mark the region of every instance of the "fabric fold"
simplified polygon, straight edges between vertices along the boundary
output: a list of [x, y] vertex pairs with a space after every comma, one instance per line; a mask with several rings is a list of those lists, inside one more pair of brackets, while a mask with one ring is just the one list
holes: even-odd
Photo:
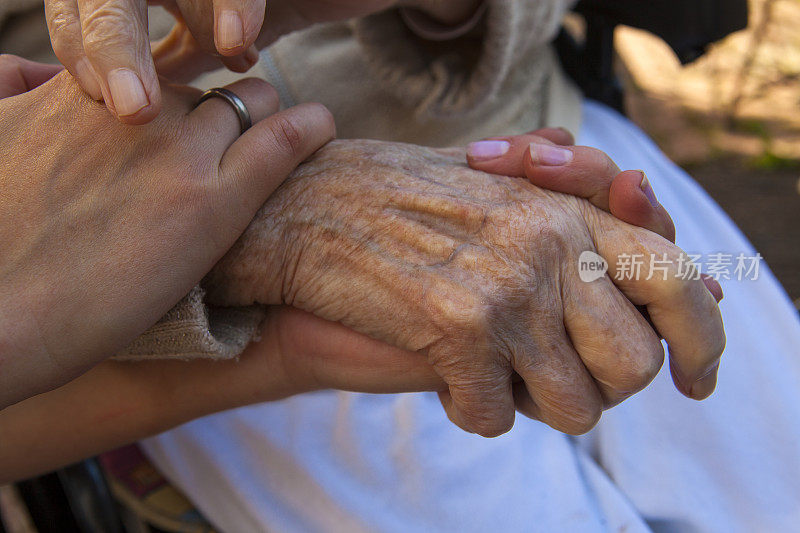
[[231, 359], [239, 356], [250, 342], [257, 339], [260, 324], [266, 316], [266, 308], [261, 306], [237, 307], [221, 307], [210, 305], [205, 298], [205, 292], [201, 286], [197, 286], [154, 325], [134, 341], [114, 358], [118, 360], [175, 359]]
[[408, 28], [398, 10], [391, 10], [354, 21], [355, 37], [362, 46], [368, 64], [385, 87], [392, 88], [398, 98], [417, 108], [418, 112], [438, 116], [461, 115], [481, 110], [498, 94], [511, 69], [525, 56], [544, 56], [549, 45], [559, 28], [564, 15], [574, 2], [570, 0], [488, 0], [483, 22], [473, 31], [453, 41], [433, 43], [418, 36]]

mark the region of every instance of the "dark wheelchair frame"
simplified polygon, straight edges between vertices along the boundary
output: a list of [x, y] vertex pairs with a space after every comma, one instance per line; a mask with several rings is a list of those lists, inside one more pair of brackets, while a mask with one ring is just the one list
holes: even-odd
[[[626, 25], [646, 30], [662, 38], [674, 51], [683, 64], [692, 62], [704, 54], [709, 45], [748, 25], [747, 0], [580, 0], [573, 10], [585, 19], [585, 35], [581, 39], [563, 30], [555, 42], [563, 67], [587, 97], [601, 102], [623, 113], [623, 91], [614, 69], [614, 31], [617, 25]], [[19, 482], [15, 485], [39, 533], [125, 533], [119, 506], [112, 495], [98, 460], [93, 458], [36, 478]], [[6, 533], [1, 519], [0, 533]], [[160, 531], [151, 527], [152, 532]]]

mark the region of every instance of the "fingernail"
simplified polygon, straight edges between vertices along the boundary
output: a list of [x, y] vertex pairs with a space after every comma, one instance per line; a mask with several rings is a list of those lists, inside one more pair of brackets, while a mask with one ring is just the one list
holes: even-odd
[[218, 29], [218, 39], [219, 45], [222, 50], [230, 50], [238, 48], [244, 45], [244, 41], [243, 24], [239, 13], [233, 10], [224, 10], [219, 14]]
[[530, 146], [530, 154], [533, 162], [538, 165], [545, 166], [563, 166], [571, 162], [574, 156], [572, 151], [554, 146], [543, 144], [532, 143]]
[[143, 85], [138, 75], [130, 69], [120, 68], [110, 72], [108, 76], [108, 83], [116, 112], [120, 116], [128, 116], [133, 115], [148, 105], [149, 101]]
[[97, 101], [102, 100], [102, 92], [95, 72], [88, 58], [84, 57], [78, 61], [75, 68], [77, 76], [81, 81], [83, 87], [93, 100]]
[[641, 185], [640, 186], [645, 195], [653, 207], [657, 207], [660, 205], [658, 200], [651, 185], [644, 172], [640, 170], [642, 177]]
[[506, 154], [510, 149], [510, 142], [499, 140], [487, 140], [470, 143], [467, 148], [467, 153], [470, 158], [479, 161], [489, 161], [500, 157]]

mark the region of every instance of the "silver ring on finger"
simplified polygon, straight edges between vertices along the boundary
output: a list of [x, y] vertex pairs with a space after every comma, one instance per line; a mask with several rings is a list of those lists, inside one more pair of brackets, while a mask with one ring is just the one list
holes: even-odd
[[237, 115], [241, 127], [240, 136], [252, 126], [252, 120], [249, 112], [242, 99], [230, 90], [223, 88], [212, 88], [202, 93], [195, 107], [212, 98], [220, 98], [226, 101], [233, 108]]

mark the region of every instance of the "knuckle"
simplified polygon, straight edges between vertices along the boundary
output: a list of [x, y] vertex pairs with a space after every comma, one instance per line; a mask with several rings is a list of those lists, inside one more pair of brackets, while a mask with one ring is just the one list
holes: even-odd
[[618, 167], [614, 161], [604, 152], [598, 149], [589, 147], [591, 148], [586, 148], [586, 154], [587, 162], [598, 178], [602, 178], [607, 179], [616, 175], [619, 171]]
[[81, 34], [80, 29], [79, 20], [71, 14], [62, 12], [58, 12], [48, 19], [48, 27], [51, 38], [51, 44], [54, 54], [61, 60], [67, 62], [71, 56], [77, 54], [82, 46], [79, 40]]
[[73, 60], [73, 47], [67, 45], [60, 39], [54, 38], [51, 43], [52, 48], [55, 55], [62, 64], [66, 65], [70, 65]]
[[565, 412], [560, 427], [556, 428], [567, 434], [574, 435], [582, 435], [592, 430], [598, 423], [602, 415], [602, 402], [588, 401], [573, 406], [573, 407]]
[[541, 390], [538, 400], [542, 413], [542, 421], [559, 431], [573, 435], [581, 435], [591, 430], [599, 421], [602, 415], [603, 407], [603, 398], [596, 389], [590, 393], [589, 389], [572, 389], [566, 390], [562, 387], [545, 391]]
[[462, 285], [455, 283], [450, 280], [439, 280], [425, 292], [425, 306], [432, 321], [445, 331], [456, 330], [469, 337], [467, 341], [476, 341], [486, 335], [488, 330], [489, 310], [480, 297]]
[[664, 359], [663, 349], [657, 355], [655, 352], [645, 355], [639, 354], [626, 360], [614, 377], [613, 382], [609, 385], [616, 391], [623, 394], [632, 394], [643, 390], [656, 376], [663, 365]]
[[120, 7], [107, 2], [101, 7], [85, 16], [82, 27], [83, 47], [87, 55], [96, 56], [106, 54], [112, 49], [126, 46], [135, 41], [137, 37], [137, 24], [130, 13]]
[[48, 10], [47, 22], [50, 33], [53, 40], [60, 40], [63, 38], [67, 38], [72, 35], [80, 35], [80, 21], [73, 13], [64, 9], [60, 3], [55, 6], [51, 6]]
[[547, 379], [553, 379], [560, 373], [556, 370], [551, 368], [551, 361], [546, 362], [529, 350], [519, 350], [511, 349], [511, 362], [514, 369], [525, 381], [530, 376], [541, 376]]
[[269, 83], [263, 82], [262, 93], [271, 106], [277, 107], [279, 105], [280, 99], [279, 93], [275, 87]]
[[304, 142], [304, 136], [301, 128], [290, 118], [286, 116], [275, 116], [271, 124], [271, 130], [279, 150], [290, 154], [292, 158], [296, 159], [302, 157]]
[[697, 290], [696, 284], [703, 283], [700, 281], [679, 279], [677, 276], [669, 276], [666, 281], [659, 279], [658, 282], [663, 284], [662, 291], [666, 300], [673, 303], [675, 306], [682, 304], [694, 307], [697, 302], [697, 295], [706, 296]]
[[710, 353], [714, 354], [716, 360], [717, 359], [721, 358], [726, 348], [727, 343], [727, 339], [724, 331], [720, 329], [719, 333], [713, 337], [712, 344], [712, 348], [710, 349]]
[[719, 361], [723, 354], [726, 347], [727, 340], [724, 332], [720, 326], [717, 331], [707, 334], [704, 344], [702, 359], [711, 363]]
[[244, 89], [256, 93], [261, 97], [264, 97], [270, 100], [278, 100], [278, 93], [274, 86], [265, 80], [253, 77], [248, 77], [235, 82], [235, 83], [227, 87], [234, 92], [240, 89]]
[[643, 255], [653, 258], [661, 263], [660, 272], [654, 272], [645, 280], [656, 292], [669, 301], [677, 301], [690, 297], [694, 289], [694, 283], [702, 283], [691, 278], [694, 276], [686, 275], [681, 275], [682, 269], [681, 264], [687, 264], [685, 259], [681, 259], [681, 254], [672, 251], [664, 252], [655, 252], [651, 251]]
[[[541, 256], [541, 259], [548, 259], [560, 266], [564, 263], [565, 255], [572, 247], [568, 235], [567, 229], [554, 221], [547, 220], [537, 224], [531, 235], [535, 242], [536, 249], [547, 252]], [[539, 261], [539, 258], [534, 258], [534, 261]]]
[[250, 78], [245, 81], [253, 88], [251, 94], [257, 94], [260, 102], [260, 107], [266, 110], [268, 115], [271, 115], [277, 111], [280, 107], [280, 95], [273, 85], [263, 80], [255, 78]]

